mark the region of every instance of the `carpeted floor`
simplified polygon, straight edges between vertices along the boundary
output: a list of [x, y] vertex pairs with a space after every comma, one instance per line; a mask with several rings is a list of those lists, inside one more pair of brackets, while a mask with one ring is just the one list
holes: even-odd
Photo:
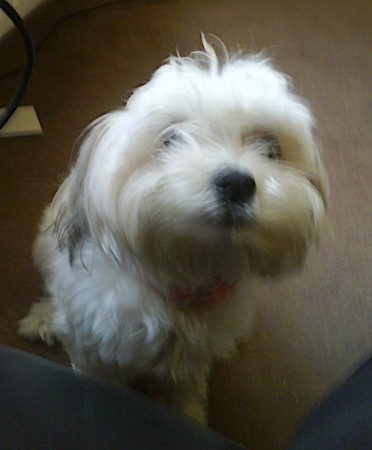
[[[24, 103], [36, 105], [44, 130], [44, 137], [0, 140], [0, 202], [1, 208], [0, 241], [0, 342], [67, 363], [63, 352], [23, 341], [16, 334], [17, 322], [41, 292], [41, 281], [30, 260], [31, 244], [43, 206], [50, 200], [70, 161], [72, 145], [83, 128], [94, 118], [119, 104], [132, 88], [146, 81], [159, 62], [178, 48], [181, 54], [200, 47], [200, 30], [218, 35], [231, 50], [240, 46], [254, 52], [266, 47], [278, 66], [293, 77], [299, 93], [308, 99], [318, 121], [318, 134], [323, 144], [331, 185], [330, 219], [334, 236], [327, 236], [302, 273], [277, 282], [259, 283], [248, 293], [258, 304], [258, 317], [253, 333], [242, 345], [239, 355], [229, 364], [215, 364], [210, 385], [210, 422], [212, 427], [254, 449], [282, 449], [306, 412], [372, 354], [372, 242], [371, 67], [371, 9], [368, 1], [324, 0], [192, 0], [124, 1], [76, 15], [56, 26], [58, 22], [84, 8], [97, 7], [105, 2], [97, 0], [51, 1], [30, 19], [29, 25], [37, 43], [41, 44], [33, 80]], [[0, 76], [16, 68], [22, 60], [21, 45], [14, 36], [1, 43]], [[18, 83], [16, 75], [0, 79], [0, 104], [5, 104]]]

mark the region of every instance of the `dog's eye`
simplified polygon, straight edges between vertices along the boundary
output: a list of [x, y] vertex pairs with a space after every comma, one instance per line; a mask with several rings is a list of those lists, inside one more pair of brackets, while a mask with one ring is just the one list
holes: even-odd
[[282, 154], [281, 147], [276, 137], [268, 134], [269, 135], [264, 135], [260, 140], [264, 145], [264, 153], [266, 157], [273, 160], [277, 160], [281, 159]]
[[162, 138], [162, 143], [165, 148], [171, 147], [182, 142], [183, 140], [182, 136], [180, 132], [176, 130], [173, 130], [169, 132]]

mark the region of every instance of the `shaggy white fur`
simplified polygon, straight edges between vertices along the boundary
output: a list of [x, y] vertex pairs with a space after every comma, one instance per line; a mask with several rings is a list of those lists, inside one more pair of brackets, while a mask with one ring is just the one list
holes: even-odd
[[327, 180], [312, 132], [313, 120], [308, 108], [292, 92], [287, 79], [260, 56], [229, 56], [223, 47], [225, 62], [219, 62], [215, 50], [203, 37], [204, 51], [192, 53], [189, 57], [172, 57], [157, 70], [149, 82], [135, 91], [124, 108], [97, 119], [85, 133], [76, 163], [45, 212], [34, 248], [34, 258], [45, 279], [46, 297], [20, 322], [20, 333], [29, 338], [40, 338], [50, 344], [54, 338], [62, 342], [75, 369], [118, 382], [143, 387], [152, 395], [200, 420], [205, 420], [206, 380], [209, 366], [213, 357], [227, 357], [234, 351], [236, 339], [248, 331], [252, 316], [247, 284], [252, 275], [273, 276], [300, 266], [311, 244], [316, 241], [324, 225], [327, 194]]

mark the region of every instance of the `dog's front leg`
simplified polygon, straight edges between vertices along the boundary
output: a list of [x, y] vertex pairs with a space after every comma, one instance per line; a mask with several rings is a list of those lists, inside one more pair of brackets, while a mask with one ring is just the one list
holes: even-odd
[[208, 402], [208, 384], [209, 368], [207, 367], [196, 375], [195, 381], [191, 390], [186, 393], [184, 402], [181, 408], [182, 412], [186, 415], [196, 420], [206, 426], [208, 422], [207, 414]]
[[203, 366], [203, 368], [186, 376], [180, 377], [176, 375], [170, 374], [166, 377], [162, 378], [152, 378], [149, 381], [149, 394], [156, 399], [161, 401], [171, 408], [181, 412], [203, 424], [207, 425], [207, 409], [208, 387], [207, 381], [209, 370], [209, 366]]

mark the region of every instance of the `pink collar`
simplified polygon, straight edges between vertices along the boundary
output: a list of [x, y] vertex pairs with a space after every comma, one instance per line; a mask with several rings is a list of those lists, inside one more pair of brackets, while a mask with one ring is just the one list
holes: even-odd
[[166, 297], [177, 306], [182, 308], [211, 306], [217, 303], [219, 303], [225, 300], [235, 292], [237, 286], [236, 282], [229, 284], [220, 279], [217, 279], [213, 284], [195, 288], [191, 288], [175, 287], [171, 289]]
[[154, 283], [151, 279], [146, 277], [143, 273], [137, 273], [138, 278], [150, 288], [164, 300], [169, 300], [179, 308], [186, 309], [193, 307], [200, 308], [214, 305], [228, 299], [236, 290], [238, 282], [237, 281], [228, 283], [219, 278], [215, 279], [214, 283], [198, 287], [191, 288], [176, 286], [169, 289], [166, 293]]

